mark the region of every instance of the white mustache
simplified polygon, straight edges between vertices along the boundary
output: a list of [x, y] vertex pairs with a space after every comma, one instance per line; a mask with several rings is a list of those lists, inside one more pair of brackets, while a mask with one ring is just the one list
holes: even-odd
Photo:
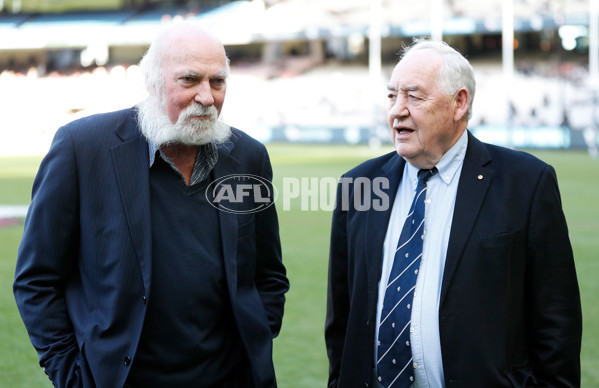
[[195, 104], [188, 107], [181, 112], [178, 121], [181, 122], [187, 120], [193, 116], [208, 116], [211, 121], [216, 121], [218, 114], [216, 107], [212, 105], [210, 106], [204, 106], [199, 104]]
[[[194, 103], [181, 111], [176, 123], [172, 123], [166, 112], [166, 109], [159, 98], [151, 96], [139, 104], [139, 114], [141, 131], [146, 137], [159, 146], [164, 144], [175, 143], [194, 145], [205, 144], [209, 142], [220, 143], [225, 142], [232, 133], [229, 126], [218, 120], [218, 109], [214, 106], [204, 106], [198, 103]], [[196, 120], [197, 116], [204, 116], [208, 119], [200, 120]]]

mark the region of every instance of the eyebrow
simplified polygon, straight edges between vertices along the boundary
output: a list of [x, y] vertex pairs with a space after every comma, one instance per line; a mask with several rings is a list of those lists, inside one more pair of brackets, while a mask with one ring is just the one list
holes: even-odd
[[[408, 86], [400, 87], [399, 89], [403, 91], [417, 91], [423, 89], [419, 86], [413, 85], [415, 86]], [[396, 91], [398, 90], [395, 86], [389, 85], [388, 84], [387, 89], [390, 91]]]
[[227, 78], [228, 75], [226, 71], [222, 70], [224, 71], [221, 71], [212, 76], [211, 78]]
[[409, 86], [401, 87], [400, 89], [403, 91], [410, 92], [417, 91], [421, 90], [421, 87], [415, 85], [413, 86]]
[[200, 77], [200, 75], [199, 74], [195, 72], [190, 70], [187, 70], [181, 74], [180, 77]]
[[[180, 76], [185, 77], [191, 77], [200, 78], [201, 76], [200, 74], [194, 71], [190, 70], [187, 70]], [[227, 72], [223, 70], [209, 77], [210, 78], [227, 78]]]

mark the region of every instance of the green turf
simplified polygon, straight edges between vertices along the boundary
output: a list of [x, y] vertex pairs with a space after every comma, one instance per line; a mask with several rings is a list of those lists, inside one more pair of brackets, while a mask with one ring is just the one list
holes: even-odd
[[0, 157], [0, 205], [21, 205], [28, 204], [30, 200], [32, 181], [41, 161], [41, 157]]
[[[21, 12], [57, 12], [78, 11], [101, 10], [115, 10], [123, 7], [124, 0], [28, 0], [20, 2], [20, 5]], [[15, 1], [10, 2], [4, 2], [6, 8], [12, 12], [15, 8]]]
[[[17, 310], [12, 293], [12, 284], [17, 251], [23, 228], [21, 219], [15, 226], [0, 226], [0, 326], [0, 341], [2, 348], [0, 355], [0, 386], [31, 388], [52, 386], [37, 363], [37, 356], [30, 342]], [[0, 162], [0, 205], [23, 205], [29, 203], [33, 177], [39, 165], [41, 157], [1, 157]]]
[[[336, 177], [361, 161], [390, 150], [386, 149], [374, 151], [364, 147], [281, 145], [268, 145], [274, 171], [274, 182], [279, 192], [277, 203], [280, 221], [283, 256], [291, 283], [282, 330], [275, 342], [275, 365], [280, 386], [284, 388], [325, 387], [328, 367], [323, 337], [326, 296], [326, 283], [330, 221], [330, 211], [301, 211], [300, 200], [290, 201], [290, 210], [283, 210], [282, 196], [284, 179], [306, 177]], [[596, 199], [599, 192], [599, 160], [592, 160], [584, 152], [566, 151], [533, 151], [540, 157], [555, 166], [560, 184], [564, 206], [575, 254], [583, 303], [584, 329], [582, 357], [582, 387], [599, 387], [599, 305], [592, 301], [599, 293], [599, 261], [594, 258], [599, 249], [599, 206]], [[52, 387], [37, 364], [35, 352], [30, 344], [14, 303], [11, 288], [17, 247], [22, 231], [22, 223], [14, 226], [0, 228], [0, 300], [0, 342], [3, 350], [0, 354], [0, 385], [8, 387]], [[32, 178], [41, 158], [29, 157], [25, 158], [0, 158], [0, 204], [28, 204]]]

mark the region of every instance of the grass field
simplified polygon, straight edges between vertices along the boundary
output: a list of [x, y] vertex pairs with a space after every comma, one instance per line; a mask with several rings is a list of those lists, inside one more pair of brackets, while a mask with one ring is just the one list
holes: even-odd
[[[330, 221], [331, 212], [318, 210], [302, 211], [299, 200], [292, 202], [290, 210], [282, 210], [282, 193], [285, 177], [336, 177], [358, 163], [385, 151], [374, 151], [364, 147], [329, 146], [269, 145], [275, 176], [274, 182], [279, 191], [278, 203], [284, 259], [291, 283], [281, 335], [275, 341], [275, 362], [280, 388], [302, 388], [325, 387], [327, 377], [327, 361], [323, 337], [326, 295], [326, 283]], [[533, 151], [556, 168], [576, 259], [583, 304], [584, 330], [582, 357], [582, 387], [599, 387], [599, 304], [592, 302], [599, 294], [599, 261], [595, 258], [599, 249], [599, 206], [596, 201], [599, 191], [599, 160], [591, 160], [584, 152], [570, 151]], [[18, 314], [11, 291], [16, 253], [22, 230], [22, 222], [16, 225], [0, 227], [0, 343], [0, 387], [25, 388], [52, 387], [37, 364], [37, 359]], [[0, 204], [27, 204], [29, 200], [31, 183], [39, 162], [39, 157], [0, 158]]]

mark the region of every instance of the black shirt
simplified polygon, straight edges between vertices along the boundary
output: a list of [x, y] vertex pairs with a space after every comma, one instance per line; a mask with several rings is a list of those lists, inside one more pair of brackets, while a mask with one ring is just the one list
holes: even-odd
[[150, 182], [152, 229], [152, 270], [151, 287], [142, 335], [127, 383], [135, 387], [195, 387], [234, 387], [240, 383], [235, 381], [242, 375], [246, 382], [249, 377], [247, 359], [240, 340], [231, 309], [222, 254], [218, 211], [207, 202], [205, 191], [209, 183], [209, 178], [190, 186], [185, 185], [178, 174], [161, 157], [156, 159], [150, 171]]

